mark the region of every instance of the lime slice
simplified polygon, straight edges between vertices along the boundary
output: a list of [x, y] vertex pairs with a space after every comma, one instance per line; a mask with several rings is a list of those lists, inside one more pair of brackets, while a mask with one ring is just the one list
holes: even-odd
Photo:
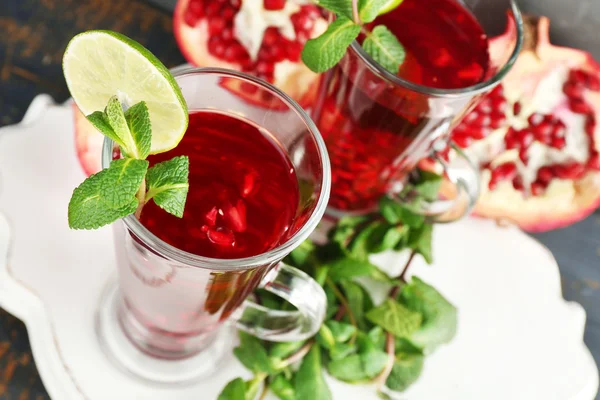
[[403, 0], [387, 0], [380, 10], [379, 15], [381, 15], [390, 12], [401, 4]]
[[63, 70], [69, 90], [76, 104], [85, 115], [104, 110], [109, 99], [116, 94], [123, 105], [130, 106], [144, 100], [148, 107], [152, 130], [151, 154], [167, 151], [177, 146], [186, 131], [188, 123], [188, 115], [186, 103], [176, 81], [165, 66], [143, 46], [131, 39], [115, 32], [95, 30], [82, 33], [74, 37], [68, 44], [63, 60]]

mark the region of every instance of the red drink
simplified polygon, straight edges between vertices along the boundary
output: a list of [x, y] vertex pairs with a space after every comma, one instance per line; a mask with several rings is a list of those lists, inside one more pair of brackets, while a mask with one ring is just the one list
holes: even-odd
[[[473, 99], [473, 94], [452, 99], [439, 97], [414, 88], [405, 82], [388, 80], [373, 70], [355, 48], [350, 48], [339, 65], [324, 79], [315, 119], [328, 147], [332, 165], [332, 191], [329, 206], [342, 211], [362, 211], [373, 207], [380, 196], [389, 191], [395, 182], [401, 181], [418, 160], [426, 156], [435, 132], [442, 130], [445, 135], [448, 126]], [[452, 89], [469, 87], [485, 80], [490, 70], [486, 35], [474, 16], [456, 0], [405, 0], [397, 9], [378, 18], [373, 24], [384, 24], [395, 33], [407, 52], [406, 59], [397, 75], [403, 79], [429, 88]]]
[[181, 250], [198, 255], [214, 258], [243, 258], [263, 253], [275, 247], [289, 237], [299, 204], [299, 192], [295, 169], [281, 147], [268, 133], [241, 119], [222, 113], [204, 111], [191, 113], [187, 132], [178, 147], [168, 152], [149, 157], [151, 164], [167, 160], [178, 155], [188, 155], [190, 160], [189, 192], [183, 218], [177, 218], [162, 210], [152, 202], [145, 206], [140, 219], [143, 225], [162, 240]]

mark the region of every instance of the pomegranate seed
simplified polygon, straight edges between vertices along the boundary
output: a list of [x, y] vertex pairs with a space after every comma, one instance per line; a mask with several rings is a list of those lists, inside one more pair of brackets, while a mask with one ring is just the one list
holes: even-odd
[[492, 98], [492, 105], [495, 110], [503, 114], [506, 110], [508, 103], [505, 98], [501, 97], [494, 97], [496, 98]]
[[230, 22], [232, 21], [236, 13], [236, 10], [233, 8], [225, 8], [222, 13], [221, 16], [225, 21]]
[[246, 205], [243, 200], [239, 199], [235, 207], [229, 203], [225, 203], [227, 204], [222, 208], [223, 214], [223, 218], [225, 222], [230, 229], [235, 232], [243, 232], [247, 229], [246, 216]]
[[463, 123], [471, 123], [475, 121], [475, 120], [479, 118], [479, 113], [476, 111], [472, 111], [464, 117]]
[[206, 8], [206, 15], [210, 17], [218, 16], [218, 14], [220, 14], [221, 5], [217, 2], [208, 2], [208, 4]]
[[195, 26], [195, 25], [199, 19], [197, 16], [192, 13], [188, 13], [190, 12], [184, 14], [184, 20], [185, 24], [191, 27]]
[[588, 77], [587, 84], [587, 88], [593, 91], [600, 91], [600, 77], [596, 75], [589, 74]]
[[545, 192], [546, 186], [541, 182], [535, 181], [537, 182], [532, 183], [530, 188], [531, 190], [532, 195], [537, 196], [542, 194]]
[[509, 162], [498, 166], [492, 170], [492, 180], [498, 181], [508, 179], [513, 180], [516, 175], [517, 171], [515, 163]]
[[209, 40], [208, 45], [209, 52], [218, 57], [222, 57], [225, 51], [225, 47], [221, 40], [220, 41], [218, 37], [214, 36]]
[[565, 147], [566, 143], [566, 141], [564, 137], [556, 137], [551, 139], [551, 146], [558, 149], [562, 149]]
[[518, 138], [515, 136], [514, 135], [510, 136], [507, 135], [505, 138], [505, 145], [507, 149], [514, 149], [519, 147], [520, 146], [520, 142]]
[[225, 228], [218, 228], [216, 229], [209, 229], [207, 232], [207, 236], [210, 241], [215, 244], [219, 246], [234, 246], [235, 242], [235, 237], [233, 233], [229, 230]]
[[517, 137], [518, 139], [521, 147], [524, 148], [528, 147], [533, 142], [535, 138], [533, 134], [529, 131], [527, 130], [523, 130], [519, 132], [518, 133]]
[[251, 172], [246, 174], [245, 174], [243, 178], [242, 188], [241, 193], [242, 197], [246, 198], [254, 191], [256, 184], [256, 179], [258, 174], [254, 171]]
[[224, 42], [228, 42], [232, 40], [233, 38], [233, 32], [231, 28], [225, 28], [221, 33], [221, 38]]
[[467, 136], [454, 136], [452, 139], [456, 145], [462, 148], [465, 148], [469, 146], [472, 142], [473, 141], [471, 137]]
[[273, 45], [270, 50], [271, 58], [273, 62], [277, 62], [282, 61], [285, 57], [286, 49], [285, 51], [285, 46], [277, 45]]
[[500, 84], [499, 83], [490, 93], [490, 95], [496, 97], [503, 97], [503, 86]]
[[600, 156], [597, 152], [593, 152], [590, 157], [587, 163], [587, 167], [596, 170], [600, 170]]
[[517, 101], [513, 106], [513, 113], [515, 116], [519, 115], [520, 112], [522, 108], [521, 103]]
[[539, 125], [544, 119], [543, 115], [539, 113], [532, 113], [528, 118], [528, 123], [533, 126]]
[[268, 46], [275, 44], [279, 37], [278, 29], [274, 27], [270, 27], [266, 29], [266, 30], [263, 37], [263, 41], [262, 44]]
[[236, 62], [245, 54], [245, 50], [240, 44], [236, 43], [232, 45], [227, 47], [225, 51], [224, 56], [225, 60], [231, 62]]
[[296, 62], [300, 61], [302, 49], [303, 49], [303, 45], [301, 43], [295, 42], [291, 42], [286, 48], [286, 55], [289, 60]]
[[251, 83], [247, 82], [242, 82], [240, 86], [241, 91], [244, 93], [250, 94], [254, 94], [258, 91], [258, 87], [255, 85]]
[[216, 205], [205, 215], [205, 219], [208, 225], [211, 226], [211, 227], [216, 225], [217, 214], [218, 212]]
[[571, 99], [569, 102], [569, 107], [574, 113], [583, 114], [588, 114], [592, 111], [590, 107], [587, 103], [582, 100], [576, 99]]
[[552, 134], [553, 137], [564, 137], [564, 136], [566, 132], [566, 128], [562, 122], [558, 123], [560, 124], [555, 125]]
[[264, 62], [258, 62], [256, 66], [256, 70], [259, 74], [263, 74], [269, 76], [273, 74], [274, 70], [274, 66], [272, 63]]
[[241, 0], [230, 0], [230, 4], [236, 11], [240, 8], [241, 4]]
[[485, 114], [491, 113], [492, 109], [492, 100], [490, 97], [486, 97], [481, 100], [481, 101], [476, 108], [477, 108], [477, 110]]
[[542, 182], [543, 183], [547, 184], [548, 183], [554, 178], [554, 174], [552, 168], [545, 166], [546, 167], [541, 167], [538, 171], [537, 176], [537, 180]]
[[482, 127], [486, 127], [490, 125], [491, 121], [491, 120], [490, 116], [486, 115], [480, 115], [474, 122], [474, 124]]
[[518, 176], [514, 178], [512, 182], [513, 184], [513, 188], [518, 191], [522, 191], [524, 190], [524, 186], [521, 177]]
[[519, 150], [519, 157], [521, 161], [525, 164], [529, 163], [528, 162], [528, 148], [523, 148]]
[[481, 140], [489, 135], [491, 131], [487, 128], [475, 129], [471, 128], [467, 131], [467, 135], [468, 135], [477, 140]]
[[589, 115], [586, 119], [585, 128], [585, 132], [591, 137], [593, 137], [595, 132], [596, 125], [596, 121], [594, 115]]
[[209, 23], [208, 25], [209, 29], [209, 33], [212, 35], [216, 35], [221, 33], [224, 29], [226, 24], [225, 20], [221, 18], [214, 17], [214, 18], [209, 19]]
[[563, 91], [569, 98], [574, 99], [581, 99], [583, 95], [583, 92], [584, 86], [574, 81], [567, 81], [563, 86]]
[[280, 10], [284, 8], [285, 4], [285, 0], [264, 0], [264, 8], [268, 10]]
[[503, 126], [504, 123], [506, 119], [504, 114], [494, 111], [493, 111], [491, 115], [491, 120], [490, 127], [493, 129], [497, 129]]
[[575, 163], [570, 164], [562, 165], [555, 165], [553, 168], [554, 173], [558, 178], [565, 179], [576, 179], [582, 176], [585, 172], [585, 167], [581, 164]]

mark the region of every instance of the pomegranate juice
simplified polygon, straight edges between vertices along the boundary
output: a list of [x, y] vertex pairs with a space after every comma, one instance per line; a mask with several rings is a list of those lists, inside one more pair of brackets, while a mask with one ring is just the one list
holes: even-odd
[[[349, 49], [339, 65], [323, 78], [320, 96], [314, 117], [327, 145], [332, 165], [332, 191], [329, 205], [335, 209], [345, 211], [362, 211], [373, 207], [381, 195], [391, 190], [391, 185], [402, 180], [406, 174], [421, 158], [426, 157], [432, 140], [424, 140], [447, 125], [468, 106], [472, 96], [453, 101], [413, 90], [407, 85], [389, 81], [374, 73], [355, 50]], [[407, 81], [432, 88], [451, 89], [469, 87], [485, 80], [489, 69], [487, 38], [478, 22], [457, 0], [404, 0], [397, 9], [378, 18], [373, 24], [383, 24], [393, 31], [406, 50], [406, 58], [396, 75]]]
[[253, 256], [270, 250], [287, 238], [298, 207], [299, 199], [298, 183], [293, 166], [281, 148], [267, 133], [245, 121], [226, 114], [214, 112], [195, 112], [190, 114], [189, 127], [180, 144], [174, 150], [149, 157], [151, 164], [167, 160], [178, 155], [188, 155], [190, 160], [189, 191], [183, 219], [177, 218], [167, 213], [151, 202], [144, 207], [140, 220], [144, 226], [161, 239], [179, 249], [194, 254], [214, 258], [239, 258]]

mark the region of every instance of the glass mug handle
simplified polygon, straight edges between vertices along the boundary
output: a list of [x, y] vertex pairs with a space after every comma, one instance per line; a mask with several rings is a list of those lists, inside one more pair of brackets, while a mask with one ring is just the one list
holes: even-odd
[[442, 200], [438, 200], [421, 204], [421, 210], [418, 210], [420, 214], [424, 215], [431, 221], [437, 223], [445, 223], [457, 221], [467, 215], [475, 205], [478, 199], [480, 191], [480, 179], [478, 170], [463, 152], [461, 148], [451, 141], [447, 144], [457, 153], [453, 160], [447, 161], [439, 154], [442, 148], [446, 146], [445, 141], [441, 141], [434, 143], [431, 157], [435, 159], [441, 166], [446, 177], [447, 186], [452, 186], [452, 191], [455, 195], [454, 199]]
[[233, 317], [238, 328], [262, 339], [279, 342], [305, 340], [317, 333], [324, 320], [326, 309], [326, 296], [321, 286], [313, 279], [304, 272], [280, 262], [277, 266], [273, 268], [262, 280], [259, 287], [272, 293], [291, 303], [297, 309], [292, 311], [274, 310], [258, 304], [246, 299]]

